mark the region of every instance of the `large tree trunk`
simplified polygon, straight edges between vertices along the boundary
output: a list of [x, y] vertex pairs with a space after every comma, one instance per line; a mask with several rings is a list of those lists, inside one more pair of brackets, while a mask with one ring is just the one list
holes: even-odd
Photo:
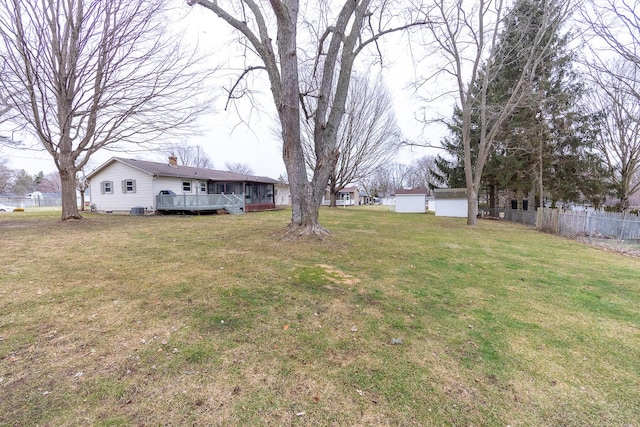
[[[302, 159], [302, 149], [300, 144], [290, 143], [285, 143], [283, 153], [287, 167], [287, 171], [289, 178], [292, 203], [292, 217], [286, 235], [290, 238], [298, 238], [311, 235], [323, 238], [329, 233], [319, 223], [319, 209], [321, 202], [321, 196], [319, 200], [315, 195], [316, 190], [313, 182], [308, 182], [305, 163]], [[292, 139], [295, 135], [288, 135], [284, 130], [282, 135]], [[326, 182], [322, 184], [323, 192], [326, 187]], [[289, 157], [295, 157], [298, 161], [293, 160]]]
[[477, 225], [478, 207], [478, 192], [474, 185], [472, 185], [467, 187], [468, 214], [467, 219], [467, 224], [473, 226]]
[[329, 184], [330, 204], [329, 206], [333, 208], [337, 207], [337, 200], [338, 192], [336, 189], [335, 181], [332, 179], [330, 179]]
[[[312, 180], [308, 180], [300, 129], [300, 94], [296, 40], [298, 5], [296, 1], [288, 3], [286, 13], [278, 14], [277, 44], [280, 61], [281, 93], [273, 92], [282, 126], [283, 144], [283, 158], [289, 178], [292, 201], [292, 220], [288, 227], [286, 237], [294, 239], [309, 236], [325, 239], [330, 233], [318, 223], [319, 209], [332, 171], [338, 159], [338, 152], [335, 147], [336, 132], [339, 119], [335, 124], [328, 120], [315, 128], [314, 137], [314, 144], [316, 148], [317, 160]], [[343, 111], [344, 102], [341, 109], [331, 111], [340, 118]]]
[[[291, 187], [293, 205], [292, 210], [292, 220], [288, 228], [287, 237], [294, 239], [308, 237], [313, 237], [324, 239], [331, 233], [319, 224], [319, 210], [329, 179], [329, 175], [337, 160], [337, 152], [332, 155], [325, 157], [329, 160], [316, 165], [312, 182], [307, 181], [305, 162], [301, 161], [293, 165], [288, 165], [288, 169], [297, 170], [298, 176], [304, 184]], [[303, 156], [301, 144], [296, 146], [299, 151], [299, 155]], [[294, 196], [294, 187], [296, 193]]]
[[[369, 5], [371, 0], [345, 1], [336, 17], [335, 24], [329, 27], [321, 38], [314, 69], [318, 85], [312, 92], [304, 95], [300, 90], [296, 44], [299, 6], [299, 0], [283, 0], [264, 2], [241, 2], [246, 6], [238, 16], [231, 12], [232, 6], [220, 6], [217, 1], [188, 0], [188, 4], [198, 4], [211, 10], [246, 37], [264, 63], [271, 85], [271, 90], [278, 113], [282, 130], [283, 148], [283, 157], [289, 180], [292, 202], [292, 219], [287, 232], [288, 237], [315, 236], [323, 238], [329, 233], [318, 222], [319, 210], [331, 172], [335, 167], [339, 154], [336, 145], [337, 132], [344, 113], [354, 59], [363, 48], [387, 32], [393, 32], [423, 23], [421, 21], [383, 31], [373, 31], [375, 36], [362, 38], [361, 30], [366, 18], [370, 16]], [[313, 110], [314, 145], [316, 162], [311, 181], [308, 177], [300, 133], [300, 107], [301, 97], [312, 96], [316, 101], [316, 106]], [[267, 10], [267, 3], [277, 20], [276, 30], [277, 58], [269, 32], [270, 27], [263, 11]], [[249, 10], [255, 19], [246, 19]], [[321, 34], [314, 31], [314, 37]]]
[[[292, 202], [292, 217], [291, 222], [288, 226], [286, 234], [286, 238], [295, 239], [309, 237], [317, 237], [322, 239], [326, 238], [329, 234], [327, 230], [319, 224], [319, 208], [322, 201], [313, 195], [318, 192], [314, 190], [313, 183], [306, 182], [306, 175], [305, 182], [301, 184], [297, 183], [291, 188]], [[323, 189], [327, 186], [323, 184]]]
[[74, 167], [60, 165], [59, 169], [61, 182], [62, 204], [62, 213], [61, 218], [62, 220], [75, 219], [80, 219], [82, 218], [78, 211], [76, 192], [76, 172]]
[[[291, 238], [298, 238], [313, 235], [323, 238], [329, 233], [318, 223], [319, 209], [322, 199], [317, 197], [317, 183], [308, 181], [306, 166], [300, 134], [299, 79], [296, 46], [297, 3], [291, 3], [287, 9], [287, 14], [278, 15], [278, 35], [277, 40], [280, 62], [281, 92], [274, 91], [274, 95], [282, 128], [283, 146], [283, 159], [286, 166], [289, 179], [292, 202], [292, 218], [287, 230], [286, 237]], [[323, 193], [329, 177], [322, 183]]]

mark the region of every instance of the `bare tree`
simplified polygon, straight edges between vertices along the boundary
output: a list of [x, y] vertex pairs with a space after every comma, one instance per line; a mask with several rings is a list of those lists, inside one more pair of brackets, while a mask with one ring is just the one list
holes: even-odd
[[[5, 117], [7, 114], [11, 109], [10, 103], [8, 99], [4, 94], [0, 93], [0, 123], [4, 122]], [[0, 78], [3, 78], [4, 73], [0, 73]]]
[[[591, 32], [605, 42], [609, 51], [615, 52], [621, 59], [633, 67], [640, 68], [640, 6], [636, 0], [591, 0], [586, 3], [590, 6], [581, 8], [581, 15], [585, 22], [589, 25]], [[591, 49], [593, 60], [591, 65], [603, 70], [608, 70], [607, 56], [595, 45]], [[635, 82], [637, 83], [640, 75], [636, 75]]]
[[613, 173], [614, 187], [620, 200], [622, 209], [626, 211], [629, 207], [629, 201], [635, 193], [640, 192], [640, 183], [635, 180], [636, 175], [640, 172], [640, 99], [633, 94], [640, 93], [640, 68], [629, 67], [628, 61], [620, 61], [610, 64], [604, 69], [592, 68], [591, 76], [593, 80], [594, 86], [586, 100], [586, 106], [598, 120], [600, 134], [596, 144]]
[[61, 193], [61, 182], [59, 173], [55, 172], [51, 172], [43, 176], [43, 177], [40, 181], [37, 186], [37, 191], [45, 193]]
[[[464, 153], [464, 166], [468, 203], [468, 225], [476, 225], [478, 210], [477, 201], [484, 167], [490, 154], [494, 148], [495, 137], [505, 122], [529, 94], [528, 89], [535, 76], [533, 72], [548, 55], [550, 39], [547, 34], [553, 34], [563, 24], [570, 12], [571, 0], [551, 0], [538, 2], [539, 9], [526, 20], [522, 20], [512, 27], [515, 31], [509, 44], [500, 44], [500, 35], [504, 27], [504, 18], [507, 13], [505, 2], [501, 0], [479, 0], [471, 4], [458, 0], [433, 0], [434, 8], [431, 23], [429, 27], [433, 41], [429, 48], [436, 47], [444, 65], [434, 75], [447, 75], [454, 79], [456, 101], [462, 113], [460, 128]], [[507, 97], [497, 105], [492, 105], [487, 89], [495, 77], [515, 59], [522, 64]], [[477, 129], [473, 129], [479, 141], [474, 147], [472, 141], [472, 116], [477, 114]]]
[[[630, 195], [629, 204], [637, 209], [640, 207], [640, 190], [633, 195], [631, 197]], [[632, 185], [640, 185], [640, 171], [639, 169], [634, 176], [632, 181]]]
[[167, 145], [162, 151], [164, 155], [164, 161], [169, 156], [175, 156], [180, 165], [211, 169], [214, 168], [214, 163], [201, 145], [189, 145], [185, 140], [179, 143]]
[[[0, 125], [8, 121], [13, 110], [10, 102], [8, 98], [2, 89], [2, 87], [0, 84]], [[9, 145], [14, 145], [13, 139], [4, 134], [0, 133], [0, 148], [4, 145], [11, 146]], [[5, 74], [4, 70], [0, 68], [0, 81], [5, 80]], [[0, 59], [0, 67], [2, 67], [2, 62]]]
[[0, 194], [4, 194], [9, 193], [11, 188], [14, 171], [7, 165], [8, 161], [6, 158], [0, 158]]
[[[365, 180], [379, 166], [388, 162], [395, 156], [400, 145], [401, 133], [395, 121], [391, 96], [381, 80], [372, 81], [363, 76], [355, 76], [351, 81], [345, 109], [345, 114], [338, 131], [337, 141], [338, 159], [329, 176], [330, 207], [336, 207], [336, 197], [338, 192], [350, 184]], [[316, 166], [315, 148], [313, 141], [314, 130], [312, 121], [304, 121], [302, 139], [307, 163], [310, 170], [314, 170]]]
[[[4, 92], [0, 86], [0, 124], [7, 120], [8, 113], [10, 112], [12, 108], [8, 96]], [[6, 78], [5, 68], [0, 61], [0, 81]]]
[[410, 166], [409, 175], [407, 181], [407, 186], [410, 188], [425, 188], [430, 189], [440, 187], [444, 184], [440, 180], [434, 173], [437, 169], [436, 160], [435, 156], [427, 155], [413, 161]]
[[17, 115], [16, 124], [30, 130], [53, 158], [61, 178], [62, 194], [62, 219], [80, 218], [76, 200], [76, 173], [83, 168], [96, 151], [108, 147], [115, 149], [123, 142], [145, 143], [172, 129], [179, 128], [193, 120], [202, 85], [201, 73], [191, 72], [194, 56], [185, 52], [167, 28], [167, 1], [139, 2], [124, 0], [48, 0], [29, 2], [18, 0], [0, 0], [0, 50], [4, 77], [0, 83], [0, 89], [8, 98]]
[[368, 195], [376, 197], [389, 197], [398, 189], [408, 188], [411, 172], [411, 168], [407, 165], [400, 163], [388, 163], [380, 165], [374, 170], [372, 174], [361, 180], [360, 183], [364, 188]]
[[[312, 235], [323, 237], [329, 233], [318, 222], [319, 209], [329, 178], [339, 157], [337, 146], [338, 131], [342, 121], [352, 70], [357, 56], [368, 46], [377, 47], [379, 39], [382, 35], [420, 24], [413, 15], [400, 15], [396, 2], [367, 0], [346, 0], [332, 8], [331, 2], [319, 2], [306, 5], [301, 10], [299, 0], [271, 0], [267, 3], [253, 0], [239, 0], [222, 3], [214, 0], [188, 0], [188, 4], [201, 6], [213, 12], [242, 35], [239, 44], [247, 47], [248, 54], [256, 54], [247, 61], [257, 60], [259, 64], [246, 67], [244, 75], [258, 69], [266, 71], [282, 130], [283, 156], [289, 180], [292, 199], [292, 218], [287, 232], [290, 237]], [[313, 122], [314, 148], [316, 160], [311, 179], [308, 178], [301, 138], [301, 112]], [[301, 68], [307, 71], [302, 88], [300, 76]], [[307, 108], [308, 99], [313, 99], [313, 109]], [[299, 45], [302, 41], [312, 43], [306, 46]], [[397, 12], [396, 16], [390, 16], [391, 11]]]
[[[2, 123], [7, 120], [8, 113], [11, 111], [11, 105], [7, 96], [6, 96], [2, 93], [0, 93], [0, 123]], [[4, 78], [2, 74], [0, 72], [0, 79]]]
[[227, 171], [237, 173], [239, 174], [252, 175], [254, 174], [254, 172], [250, 165], [246, 163], [238, 162], [232, 163], [234, 162], [228, 162], [224, 164]]
[[[619, 0], [591, 0], [586, 3], [587, 7], [581, 8], [581, 16], [588, 26], [587, 34], [594, 38], [595, 42], [586, 44], [589, 48], [588, 66], [596, 89], [592, 92], [588, 102], [588, 107], [599, 112], [601, 133], [600, 148], [608, 164], [614, 170], [614, 184], [621, 202], [622, 209], [627, 210], [634, 199], [634, 194], [640, 193], [640, 184], [637, 178], [640, 172], [640, 6], [637, 1]], [[604, 41], [605, 47], [601, 45], [598, 41]]]

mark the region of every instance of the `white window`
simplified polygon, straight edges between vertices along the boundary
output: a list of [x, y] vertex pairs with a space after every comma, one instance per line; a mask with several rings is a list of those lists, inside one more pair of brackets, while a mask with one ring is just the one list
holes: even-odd
[[101, 193], [104, 194], [113, 194], [113, 182], [111, 181], [102, 181], [101, 184]]
[[207, 183], [205, 182], [200, 182], [200, 193], [202, 194], [206, 194], [207, 192]]
[[122, 192], [125, 193], [135, 193], [136, 191], [136, 181], [134, 180], [128, 179], [130, 180], [123, 180], [122, 183]]
[[192, 185], [191, 181], [183, 181], [182, 184], [182, 191], [186, 193], [191, 193], [192, 189]]

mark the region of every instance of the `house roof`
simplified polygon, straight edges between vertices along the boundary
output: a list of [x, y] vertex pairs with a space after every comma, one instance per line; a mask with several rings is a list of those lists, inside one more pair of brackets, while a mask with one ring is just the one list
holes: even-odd
[[342, 189], [338, 192], [346, 193], [357, 192], [359, 191], [358, 187], [346, 187]]
[[[359, 191], [358, 187], [345, 187], [339, 190], [338, 189], [338, 193], [350, 193], [359, 192]], [[327, 185], [326, 191], [330, 191], [330, 187], [328, 186]]]
[[416, 189], [397, 189], [395, 192], [396, 195], [427, 195], [429, 191], [425, 188], [418, 188]]
[[211, 169], [186, 166], [173, 166], [169, 164], [140, 160], [114, 157], [87, 175], [87, 179], [90, 179], [108, 166], [116, 162], [122, 163], [151, 175], [180, 178], [187, 178], [191, 179], [195, 178], [204, 179], [215, 181], [235, 181], [265, 183], [277, 184], [279, 181], [268, 177], [249, 175]]
[[467, 188], [446, 188], [444, 189], [434, 189], [434, 195], [436, 199], [466, 199], [467, 195]]

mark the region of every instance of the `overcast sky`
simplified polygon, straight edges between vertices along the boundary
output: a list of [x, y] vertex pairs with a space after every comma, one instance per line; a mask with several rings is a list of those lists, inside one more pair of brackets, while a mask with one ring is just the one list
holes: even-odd
[[[267, 83], [262, 81], [260, 90], [263, 94], [260, 110], [247, 111], [246, 104], [239, 104], [244, 112], [241, 119], [233, 107], [224, 112], [225, 99], [222, 94], [212, 107], [212, 112], [202, 117], [194, 128], [198, 130], [197, 134], [181, 138], [192, 145], [202, 145], [217, 169], [225, 169], [225, 163], [245, 163], [252, 167], [255, 174], [276, 178], [285, 171], [281, 150], [281, 143], [271, 130], [275, 114]], [[421, 104], [405, 86], [414, 78], [413, 66], [408, 49], [396, 50], [396, 57], [387, 56], [389, 66], [384, 72], [385, 80], [394, 97], [394, 107], [399, 125], [407, 138], [414, 141], [427, 141], [435, 145], [446, 132], [442, 127], [433, 125], [426, 129], [414, 118]], [[225, 64], [234, 58], [235, 53], [224, 51], [231, 40], [224, 32], [225, 26], [213, 13], [203, 9], [191, 10], [186, 7], [176, 13], [184, 14], [190, 37], [199, 39], [199, 46], [209, 52], [217, 65]], [[13, 169], [24, 169], [32, 175], [42, 170], [45, 174], [56, 170], [50, 155], [41, 149], [32, 136], [21, 135], [22, 141], [34, 141], [32, 149], [13, 150], [0, 147], [0, 156], [9, 159], [9, 167]], [[87, 172], [115, 156], [158, 161], [163, 161], [157, 150], [143, 151], [133, 145], [129, 151], [117, 152], [103, 150], [93, 155]], [[419, 148], [405, 148], [398, 157], [398, 161], [406, 164], [427, 154], [435, 154], [438, 150]], [[215, 82], [219, 88], [228, 87], [238, 73], [234, 70], [221, 69]], [[451, 107], [446, 105], [442, 114], [450, 115]], [[168, 139], [160, 142], [167, 145], [178, 141]]]

